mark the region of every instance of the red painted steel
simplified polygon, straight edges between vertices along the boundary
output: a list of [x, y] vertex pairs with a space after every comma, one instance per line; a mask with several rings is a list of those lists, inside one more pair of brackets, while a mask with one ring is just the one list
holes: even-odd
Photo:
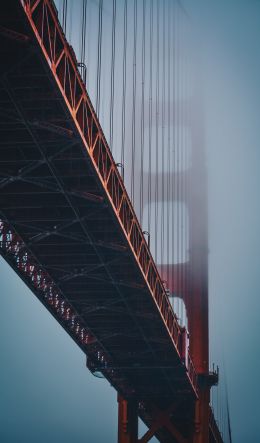
[[[167, 336], [168, 350], [172, 349], [176, 356], [176, 385], [181, 387], [180, 396], [177, 390], [172, 405], [172, 391], [163, 398], [159, 398], [157, 405], [155, 399], [143, 398], [134, 398], [135, 389], [122, 378], [122, 371], [117, 373], [117, 368], [106, 349], [71, 304], [63, 295], [58, 286], [16, 231], [3, 217], [0, 221], [0, 248], [3, 255], [50, 311], [88, 355], [90, 359], [88, 366], [99, 363], [102, 372], [118, 391], [130, 397], [126, 399], [119, 397], [119, 429], [120, 443], [137, 443], [137, 414], [141, 417], [150, 429], [142, 438], [141, 442], [148, 441], [154, 434], [161, 442], [197, 442], [204, 443], [200, 429], [202, 420], [210, 437], [209, 441], [222, 442], [213, 414], [209, 407], [209, 388], [200, 381], [196, 373], [208, 377], [208, 363], [207, 359], [208, 337], [201, 341], [200, 335], [202, 330], [207, 330], [207, 318], [201, 321], [201, 306], [206, 306], [201, 296], [208, 298], [198, 285], [195, 299], [187, 307], [189, 320], [191, 321], [191, 355], [186, 352], [186, 330], [180, 326], [169, 302], [165, 288], [151, 254], [118, 170], [107, 143], [79, 72], [76, 58], [72, 48], [68, 44], [58, 20], [56, 9], [52, 0], [16, 0], [22, 5], [26, 20], [32, 32], [29, 37], [5, 27], [0, 28], [0, 34], [26, 45], [30, 39], [36, 39], [41, 52], [49, 67], [48, 71], [62, 95], [71, 119], [80, 136], [90, 163], [102, 187], [104, 197], [90, 192], [84, 193], [84, 198], [89, 201], [103, 203], [106, 199], [110, 204], [127, 245], [109, 244], [110, 249], [120, 250], [129, 249], [134, 258], [135, 268], [139, 269], [151, 296], [150, 308], [154, 310], [163, 330], [160, 329], [162, 341]], [[60, 127], [50, 122], [34, 121], [33, 125], [58, 134], [65, 133], [68, 138], [74, 137], [71, 129]], [[68, 195], [83, 197], [82, 191], [65, 190]], [[176, 290], [181, 290], [181, 281], [171, 281], [171, 286]], [[12, 172], [9, 178], [2, 180], [0, 184], [5, 186], [5, 180], [12, 182]], [[15, 103], [11, 88], [8, 93], [11, 102]], [[196, 327], [197, 323], [197, 312], [201, 329], [197, 331]], [[30, 132], [30, 127], [24, 119], [23, 123]], [[197, 403], [196, 414], [194, 417], [194, 403]], [[30, 164], [25, 167], [26, 172], [32, 168]], [[128, 417], [131, 422], [130, 429], [128, 425]], [[98, 238], [99, 246], [103, 239]], [[200, 306], [194, 306], [195, 300]], [[8, 81], [5, 86], [8, 92]], [[163, 373], [167, 381], [167, 374]], [[19, 116], [23, 118], [22, 111]]]
[[138, 439], [138, 405], [136, 401], [128, 401], [118, 395], [118, 443], [137, 443]]
[[[151, 254], [121, 177], [119, 173], [87, 92], [79, 72], [75, 55], [71, 47], [67, 42], [58, 20], [56, 8], [51, 0], [20, 0], [23, 6], [28, 19], [64, 99], [96, 171], [113, 208], [130, 247], [134, 255], [160, 313], [161, 317], [177, 351], [180, 356], [180, 341], [181, 331], [176, 317], [170, 304], [162, 281]], [[188, 374], [192, 385], [196, 393], [197, 379], [194, 366], [189, 356]]]

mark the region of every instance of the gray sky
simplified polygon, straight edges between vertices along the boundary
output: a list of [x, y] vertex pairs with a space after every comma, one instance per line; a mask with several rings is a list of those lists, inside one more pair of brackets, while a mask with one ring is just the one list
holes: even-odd
[[[205, 109], [205, 124], [209, 179], [209, 285], [210, 307], [211, 349], [212, 360], [223, 368], [224, 360], [230, 400], [233, 439], [235, 443], [255, 443], [260, 433], [260, 415], [258, 377], [260, 370], [260, 359], [258, 355], [260, 333], [259, 318], [259, 244], [260, 204], [258, 194], [260, 186], [260, 176], [257, 169], [260, 163], [259, 130], [260, 124], [260, 92], [259, 88], [260, 68], [260, 2], [253, 0], [185, 0], [184, 3], [198, 33], [203, 61]], [[116, 425], [117, 409], [116, 394], [106, 381], [94, 378], [86, 369], [84, 355], [5, 263], [1, 261], [0, 267], [2, 320], [0, 328], [2, 365], [1, 370], [1, 395], [0, 436], [3, 443], [38, 442], [63, 443], [104, 442], [111, 443], [116, 441]]]
[[252, 443], [258, 441], [260, 429], [260, 421], [259, 388], [256, 382], [260, 368], [260, 359], [258, 354], [260, 333], [259, 320], [259, 295], [260, 291], [259, 268], [259, 245], [260, 205], [258, 193], [260, 182], [258, 168], [260, 161], [259, 131], [260, 117], [260, 93], [258, 84], [260, 75], [260, 3], [252, 0], [198, 1], [187, 0], [185, 3], [199, 34], [204, 63], [205, 89], [205, 121], [209, 184], [209, 276], [211, 351], [212, 359], [221, 365], [221, 374], [223, 379], [223, 365], [225, 363], [230, 402], [234, 443]]

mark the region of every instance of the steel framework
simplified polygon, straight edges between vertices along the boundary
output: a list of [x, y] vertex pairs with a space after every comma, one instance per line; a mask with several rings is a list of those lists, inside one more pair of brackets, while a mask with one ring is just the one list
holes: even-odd
[[[140, 416], [150, 429], [139, 442], [147, 442], [154, 435], [162, 442], [203, 442], [196, 419], [201, 403], [201, 383], [190, 355], [186, 356], [184, 347], [186, 330], [179, 325], [120, 175], [109, 148], [79, 72], [76, 58], [63, 33], [54, 4], [51, 0], [11, 0], [1, 13], [1, 48], [0, 94], [1, 132], [0, 183], [1, 195], [0, 248], [3, 256], [57, 320], [87, 355], [87, 366], [94, 373], [98, 371], [106, 377], [119, 393], [119, 443], [137, 443], [137, 417]], [[222, 442], [212, 415], [205, 418], [211, 441]]]

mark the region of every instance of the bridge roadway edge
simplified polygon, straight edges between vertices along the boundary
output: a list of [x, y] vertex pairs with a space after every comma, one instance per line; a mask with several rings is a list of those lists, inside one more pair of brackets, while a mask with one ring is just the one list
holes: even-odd
[[[31, 286], [30, 289], [32, 289], [34, 293], [36, 293], [36, 295], [51, 313], [52, 313], [59, 322], [60, 324], [60, 317], [56, 314], [54, 315], [54, 311], [48, 304], [43, 302], [41, 295], [35, 292], [35, 287]], [[110, 198], [111, 208], [109, 205], [109, 210], [115, 219], [118, 221], [118, 216], [115, 215], [115, 212], [113, 208], [113, 201], [110, 196]], [[15, 270], [17, 273], [17, 269], [12, 260], [10, 260], [9, 255], [3, 254], [9, 263]], [[138, 258], [137, 260], [137, 255], [131, 244], [130, 245], [132, 249], [133, 255], [132, 259], [140, 265]], [[79, 346], [79, 340], [77, 339], [75, 340], [75, 335], [69, 331], [68, 330], [68, 328], [65, 328], [67, 332], [71, 335], [74, 340]], [[141, 241], [141, 245], [139, 247], [139, 257], [140, 255], [140, 251], [144, 244], [146, 244], [144, 237]], [[24, 278], [24, 274], [20, 272], [20, 275], [23, 279], [28, 286], [28, 279]], [[86, 352], [85, 346], [81, 346], [81, 350], [82, 349]], [[163, 316], [162, 312], [159, 308], [158, 310], [161, 316]], [[145, 278], [147, 282], [147, 277], [141, 272], [142, 276], [145, 277]], [[150, 293], [151, 291], [152, 293], [153, 298], [154, 296], [153, 292], [149, 286]], [[50, 67], [48, 63], [47, 62], [48, 70]], [[163, 439], [159, 441], [168, 441]], [[115, 173], [119, 175], [118, 171]], [[176, 342], [174, 342], [175, 346], [176, 346]], [[139, 271], [140, 273], [140, 269], [139, 267]], [[68, 110], [65, 111], [68, 112]], [[40, 3], [42, 2], [37, 2]], [[45, 2], [48, 3], [50, 2]], [[111, 170], [110, 173], [111, 175]], [[112, 383], [113, 385], [113, 380]]]

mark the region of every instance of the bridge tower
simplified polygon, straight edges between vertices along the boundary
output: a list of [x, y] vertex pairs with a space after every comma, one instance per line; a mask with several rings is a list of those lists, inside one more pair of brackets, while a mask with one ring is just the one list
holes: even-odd
[[[188, 104], [190, 110], [185, 123], [190, 132], [191, 138], [190, 168], [180, 173], [176, 172], [178, 178], [172, 179], [173, 183], [186, 181], [188, 192], [180, 197], [177, 190], [173, 191], [173, 202], [183, 203], [187, 209], [189, 221], [189, 248], [188, 261], [183, 263], [169, 265], [163, 265], [157, 264], [163, 279], [167, 284], [170, 295], [177, 294], [184, 302], [187, 315], [189, 338], [189, 348], [198, 378], [198, 396], [193, 413], [193, 417], [190, 427], [190, 438], [186, 439], [182, 436], [169, 420], [169, 413], [177, 407], [175, 403], [166, 411], [157, 411], [157, 418], [145, 435], [138, 441], [138, 428], [137, 424], [138, 410], [137, 402], [128, 401], [120, 396], [118, 398], [118, 443], [146, 443], [154, 436], [160, 427], [167, 427], [172, 437], [171, 442], [204, 443], [211, 441], [210, 436], [210, 390], [212, 386], [218, 383], [218, 374], [209, 370], [209, 334], [208, 311], [208, 205], [207, 180], [203, 114], [203, 94], [200, 85], [199, 75], [195, 73], [195, 78], [193, 79], [194, 93]], [[216, 442], [219, 435], [215, 435]], [[175, 187], [180, 188], [180, 184]]]
[[[183, 329], [179, 324], [170, 304], [162, 279], [165, 271], [162, 265], [159, 273], [110, 150], [80, 74], [76, 57], [61, 28], [57, 11], [52, 0], [12, 0], [12, 8], [6, 9], [1, 17], [1, 59], [7, 62], [1, 65], [1, 99], [4, 105], [2, 132], [1, 181], [0, 253], [87, 355], [90, 370], [101, 372], [118, 391], [118, 443], [147, 443], [154, 435], [163, 443], [193, 443], [222, 442], [221, 435], [210, 439], [209, 400], [210, 386], [215, 377], [209, 374], [208, 352], [207, 227], [207, 200], [204, 143], [200, 102], [196, 98], [192, 104], [193, 113], [190, 122], [192, 145], [191, 169], [178, 175], [181, 181], [186, 174], [189, 186], [188, 198], [184, 201], [189, 213], [190, 244], [188, 263], [173, 265], [173, 279], [167, 283], [171, 293], [178, 292], [186, 303], [190, 340], [190, 352], [184, 362]], [[138, 415], [147, 424], [148, 430], [142, 438], [138, 439]], [[82, 171], [82, 180], [78, 180], [78, 171]], [[82, 266], [82, 254], [86, 262]], [[53, 214], [50, 220], [50, 207]]]

